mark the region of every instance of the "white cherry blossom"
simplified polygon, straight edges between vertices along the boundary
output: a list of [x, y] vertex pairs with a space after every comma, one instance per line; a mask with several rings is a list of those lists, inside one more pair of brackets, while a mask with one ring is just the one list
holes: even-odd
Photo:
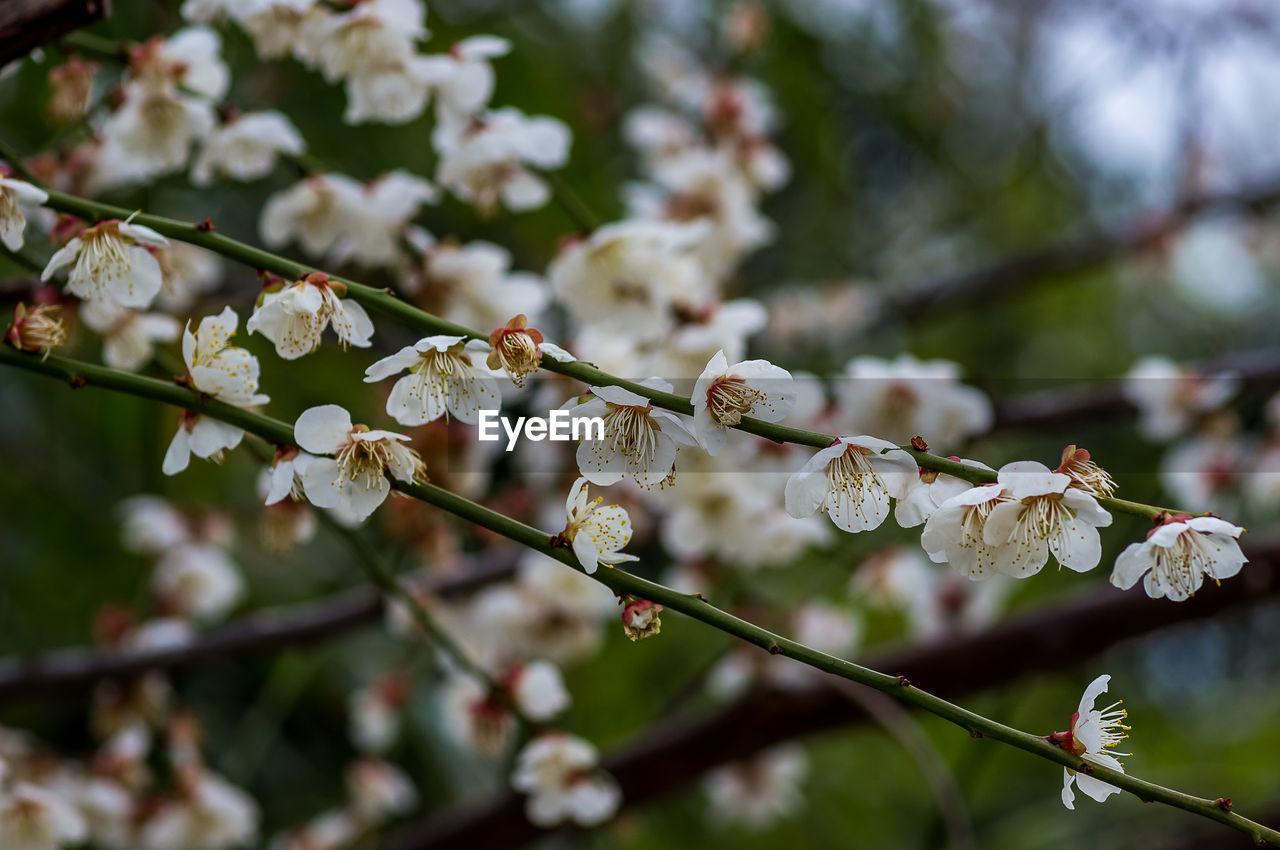
[[1196, 417], [1223, 405], [1234, 396], [1239, 386], [1238, 378], [1229, 374], [1206, 375], [1183, 369], [1172, 361], [1161, 357], [1146, 357], [1136, 362], [1124, 379], [1123, 390], [1125, 397], [1139, 410], [1139, 426], [1146, 435], [1154, 440], [1167, 441], [1187, 430], [1194, 422]]
[[42, 206], [48, 199], [47, 193], [31, 184], [8, 176], [6, 172], [0, 169], [0, 242], [11, 251], [18, 251], [23, 247], [26, 218], [23, 206]]
[[1244, 529], [1215, 517], [1195, 517], [1177, 516], [1169, 519], [1151, 531], [1144, 542], [1130, 544], [1117, 558], [1111, 578], [1112, 585], [1129, 590], [1141, 578], [1147, 594], [1153, 598], [1166, 597], [1174, 601], [1186, 600], [1201, 587], [1205, 576], [1217, 581], [1235, 576], [1247, 561], [1237, 541]]
[[239, 569], [220, 548], [208, 544], [190, 543], [177, 546], [165, 553], [157, 565], [152, 578], [152, 586], [166, 608], [177, 615], [199, 621], [211, 621], [219, 619], [240, 601], [244, 593], [244, 582]]
[[363, 187], [358, 208], [350, 224], [350, 229], [339, 241], [334, 252], [334, 260], [357, 262], [375, 266], [389, 264], [401, 255], [400, 239], [405, 235], [408, 222], [417, 215], [422, 205], [436, 202], [439, 192], [429, 181], [403, 170], [395, 170], [385, 174]]
[[620, 792], [615, 781], [597, 769], [597, 751], [588, 741], [563, 733], [547, 733], [536, 738], [520, 751], [511, 781], [516, 790], [529, 795], [526, 801], [526, 815], [536, 826], [549, 827], [570, 821], [580, 826], [596, 826], [611, 818], [621, 802]]
[[62, 268], [69, 266], [67, 290], [85, 301], [112, 301], [124, 307], [146, 308], [160, 291], [163, 283], [161, 266], [150, 249], [167, 247], [169, 243], [162, 235], [147, 227], [117, 220], [109, 220], [85, 229], [54, 254], [41, 274], [41, 280], [47, 280]]
[[566, 500], [566, 525], [561, 535], [571, 546], [582, 568], [589, 574], [594, 573], [600, 564], [610, 566], [639, 559], [635, 556], [619, 551], [630, 541], [632, 530], [629, 515], [624, 508], [616, 504], [602, 507], [603, 496], [590, 501], [586, 478], [578, 478], [571, 489]]
[[308, 19], [325, 17], [325, 10], [313, 0], [233, 0], [238, 7], [232, 14], [251, 38], [259, 57], [264, 60], [281, 58], [295, 51], [305, 55], [305, 50], [298, 50], [303, 26]]
[[795, 407], [797, 392], [790, 372], [764, 360], [749, 360], [730, 365], [722, 350], [714, 354], [695, 383], [691, 400], [694, 408], [694, 431], [701, 446], [711, 455], [717, 455], [727, 440], [728, 429], [740, 423], [742, 417], [747, 416], [766, 422], [779, 422]]
[[286, 116], [274, 109], [234, 116], [212, 131], [204, 141], [192, 167], [191, 178], [194, 185], [207, 187], [218, 174], [239, 181], [251, 181], [270, 174], [281, 154], [296, 156], [304, 152], [305, 146], [301, 135]]
[[996, 547], [995, 570], [1017, 578], [1024, 578], [1037, 573], [1046, 565], [1050, 551], [1061, 565], [1078, 572], [1088, 571], [1097, 565], [1101, 557], [1101, 543], [1097, 529], [1111, 525], [1112, 516], [1100, 506], [1094, 496], [1072, 485], [1070, 476], [1054, 472], [1036, 461], [1020, 461], [1004, 465], [998, 472], [998, 481], [1011, 501], [996, 505], [987, 517], [983, 530], [983, 538], [988, 546]]
[[422, 340], [372, 364], [366, 371], [365, 383], [379, 382], [408, 369], [409, 373], [395, 383], [387, 400], [386, 412], [400, 424], [413, 426], [424, 424], [449, 415], [464, 423], [475, 424], [480, 409], [498, 409], [501, 405], [501, 393], [497, 381], [487, 369], [476, 364], [473, 358], [488, 354], [489, 348], [484, 342], [459, 336], [436, 335]]
[[389, 124], [404, 124], [417, 118], [425, 111], [431, 92], [428, 58], [414, 55], [400, 57], [390, 57], [359, 74], [348, 77], [345, 84], [347, 103], [343, 116], [344, 124], [355, 125], [370, 122], [379, 122]]
[[[1129, 755], [1111, 750], [1127, 737], [1128, 726], [1122, 724], [1128, 713], [1120, 707], [1120, 700], [1101, 710], [1094, 708], [1097, 697], [1106, 692], [1110, 677], [1104, 674], [1095, 679], [1085, 690], [1067, 732], [1055, 733], [1049, 737], [1053, 743], [1088, 762], [1123, 772], [1123, 765], [1115, 756]], [[1120, 793], [1120, 789], [1085, 772], [1078, 772], [1064, 766], [1064, 778], [1061, 799], [1066, 808], [1074, 810], [1073, 782], [1085, 795], [1101, 803], [1111, 795]]]
[[[691, 425], [675, 414], [655, 407], [647, 398], [618, 386], [591, 386], [590, 398], [570, 409], [570, 417], [600, 417], [604, 420], [603, 439], [584, 439], [578, 447], [576, 457], [581, 474], [592, 484], [607, 486], [629, 477], [645, 488], [657, 486], [673, 478], [678, 446], [697, 446]], [[643, 386], [665, 392], [671, 392], [672, 386], [656, 377], [637, 382]]]
[[17, 782], [11, 792], [0, 791], [0, 847], [16, 850], [56, 850], [65, 846], [81, 844], [88, 839], [88, 828], [81, 813], [61, 795], [40, 786], [26, 782]]
[[109, 301], [90, 301], [81, 306], [79, 315], [84, 324], [103, 338], [103, 359], [105, 364], [114, 369], [133, 371], [140, 369], [152, 359], [154, 344], [160, 342], [172, 342], [178, 339], [182, 329], [177, 319], [164, 313], [139, 313]]
[[435, 139], [440, 158], [435, 179], [459, 198], [475, 205], [484, 213], [491, 214], [501, 205], [514, 212], [526, 211], [543, 206], [551, 196], [546, 183], [528, 168], [553, 169], [563, 166], [567, 160], [571, 137], [568, 128], [560, 121], [547, 117], [528, 117], [514, 109], [504, 108], [477, 117], [456, 129], [438, 125]]
[[[921, 468], [917, 479], [909, 484], [907, 494], [896, 502], [894, 512], [895, 519], [902, 528], [912, 528], [925, 523], [939, 507], [955, 496], [974, 486], [967, 480], [934, 470]], [[990, 472], [996, 471], [981, 462], [957, 458], [950, 458], [964, 465]]]
[[747, 761], [724, 766], [709, 773], [702, 783], [710, 803], [712, 817], [718, 822], [739, 824], [749, 829], [759, 831], [801, 810], [805, 804], [800, 785], [809, 773], [809, 760], [803, 749], [796, 744], [784, 744], [767, 751]]
[[257, 805], [246, 793], [215, 774], [200, 770], [184, 780], [181, 796], [160, 806], [141, 828], [138, 843], [139, 850], [231, 850], [251, 842], [256, 838], [260, 816]]
[[363, 307], [353, 300], [341, 298], [346, 292], [346, 285], [331, 280], [323, 273], [315, 272], [278, 290], [264, 292], [245, 328], [250, 333], [259, 332], [274, 344], [277, 354], [287, 360], [297, 359], [318, 349], [324, 330], [331, 325], [342, 344], [365, 348], [370, 346], [374, 327]]
[[354, 5], [346, 12], [334, 15], [315, 16], [304, 21], [301, 40], [308, 43], [301, 49], [303, 58], [314, 61], [329, 82], [336, 82], [344, 78], [374, 74], [389, 62], [411, 58], [414, 51], [414, 42], [427, 36], [424, 6], [416, 0], [368, 0]]
[[333, 455], [333, 457], [317, 457], [301, 472], [303, 487], [308, 500], [318, 507], [331, 508], [342, 507], [362, 522], [385, 500], [391, 488], [386, 472], [403, 482], [412, 483], [425, 478], [425, 465], [415, 451], [403, 445], [409, 438], [404, 435], [353, 424], [349, 412], [336, 405], [324, 405], [303, 411], [294, 425], [294, 435], [300, 448], [317, 455]]
[[215, 111], [208, 101], [182, 93], [172, 84], [156, 86], [134, 81], [123, 86], [124, 101], [105, 123], [101, 131], [102, 144], [95, 157], [90, 184], [96, 190], [143, 182], [186, 168], [194, 144], [208, 135], [216, 125]]
[[364, 208], [363, 189], [358, 182], [347, 176], [336, 174], [322, 174], [307, 177], [292, 186], [269, 197], [264, 205], [259, 225], [262, 240], [271, 248], [279, 248], [295, 240], [308, 255], [319, 257], [333, 249], [341, 237], [350, 232], [354, 221]]
[[911, 482], [918, 477], [918, 467], [913, 457], [892, 443], [869, 436], [840, 437], [830, 446], [815, 453], [786, 483], [785, 496], [786, 510], [794, 517], [805, 517], [819, 511], [825, 512], [836, 526], [846, 531], [857, 532], [876, 528], [888, 517], [890, 498], [900, 499], [904, 497]]
[[491, 242], [477, 241], [459, 244], [449, 241], [438, 242], [420, 229], [409, 228], [405, 236], [418, 253], [408, 274], [407, 286], [432, 313], [462, 326], [479, 329], [500, 327], [513, 315], [524, 314], [535, 324], [549, 297], [545, 284], [536, 274], [511, 270], [511, 254], [504, 248]]
[[509, 686], [511, 694], [524, 716], [535, 722], [547, 722], [569, 707], [571, 699], [558, 667], [548, 661], [536, 660], [515, 669], [509, 679]]
[[922, 546], [933, 562], [949, 564], [959, 573], [975, 581], [988, 579], [998, 573], [997, 567], [1000, 557], [1000, 547], [986, 542], [984, 528], [991, 513], [999, 504], [1013, 502], [1001, 484], [987, 484], [965, 489], [947, 499], [928, 516], [921, 539]]
[[959, 384], [960, 369], [957, 364], [943, 360], [920, 361], [909, 355], [902, 355], [893, 361], [861, 356], [846, 365], [844, 377], [834, 385], [842, 422], [852, 422], [851, 427], [904, 443], [920, 435], [937, 448], [948, 448], [989, 428], [992, 416], [990, 403], [981, 391]]
[[377, 825], [397, 816], [407, 814], [418, 803], [418, 794], [412, 783], [404, 772], [388, 762], [366, 757], [355, 761], [347, 770], [346, 781], [353, 812], [361, 823]]

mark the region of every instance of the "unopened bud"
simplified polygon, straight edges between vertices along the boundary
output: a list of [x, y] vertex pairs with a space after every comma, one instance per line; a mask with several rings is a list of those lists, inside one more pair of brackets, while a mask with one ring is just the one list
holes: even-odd
[[659, 634], [661, 626], [660, 616], [663, 606], [644, 599], [632, 599], [624, 608], [622, 615], [622, 621], [625, 633], [630, 640], [634, 642]]
[[55, 304], [40, 304], [28, 309], [20, 302], [15, 309], [14, 320], [8, 327], [6, 336], [11, 345], [22, 351], [41, 352], [47, 357], [50, 352], [65, 343], [67, 336], [65, 327], [60, 316], [60, 306]]
[[492, 349], [486, 362], [490, 369], [503, 369], [508, 375], [516, 386], [522, 386], [527, 375], [535, 371], [539, 367], [541, 360], [541, 353], [538, 347], [543, 341], [543, 336], [537, 329], [527, 328], [527, 317], [522, 313], [511, 319], [504, 327], [496, 329], [492, 332], [489, 339]]

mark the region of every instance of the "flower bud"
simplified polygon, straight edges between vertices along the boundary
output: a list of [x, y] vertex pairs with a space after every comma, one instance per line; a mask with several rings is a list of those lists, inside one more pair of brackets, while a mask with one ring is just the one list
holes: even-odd
[[1110, 497], [1116, 489], [1116, 484], [1110, 475], [1093, 461], [1088, 450], [1070, 444], [1064, 449], [1061, 463], [1056, 471], [1066, 475], [1071, 479], [1072, 485], [1093, 495], [1103, 497]]
[[663, 606], [648, 600], [633, 598], [624, 608], [621, 617], [625, 633], [630, 640], [634, 642], [659, 634], [661, 626], [660, 616]]
[[60, 317], [60, 306], [55, 304], [39, 304], [28, 310], [24, 304], [20, 302], [15, 309], [14, 320], [8, 327], [6, 337], [13, 346], [22, 351], [41, 352], [47, 357], [50, 352], [63, 344], [67, 337], [66, 329]]
[[511, 319], [503, 328], [494, 329], [489, 339], [492, 350], [486, 362], [490, 369], [502, 368], [508, 375], [516, 386], [523, 386], [526, 375], [536, 370], [540, 365], [541, 353], [538, 347], [543, 341], [543, 336], [537, 329], [527, 328], [527, 317], [522, 313]]

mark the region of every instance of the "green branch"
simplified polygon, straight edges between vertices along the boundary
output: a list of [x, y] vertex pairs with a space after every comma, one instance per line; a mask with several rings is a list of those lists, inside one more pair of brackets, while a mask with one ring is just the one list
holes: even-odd
[[[195, 224], [159, 216], [139, 213], [132, 219], [170, 238], [201, 246], [252, 267], [295, 280], [319, 269], [240, 242]], [[330, 276], [348, 287], [348, 297], [365, 306], [432, 334], [445, 334], [487, 341], [488, 334], [441, 319], [397, 298], [390, 290], [373, 288], [352, 280]], [[544, 357], [542, 368], [591, 385], [611, 385], [621, 387], [648, 399], [655, 405], [674, 412], [692, 415], [693, 407], [689, 399], [672, 393], [659, 391], [613, 375], [583, 361], [561, 363]], [[824, 448], [832, 443], [836, 436], [745, 417], [735, 428], [777, 442]], [[89, 220], [129, 217], [132, 211], [47, 189], [49, 196], [47, 206]], [[995, 473], [961, 464], [946, 458], [904, 446], [921, 467], [952, 475], [977, 484], [996, 481]], [[1152, 520], [1171, 509], [1101, 496], [1098, 503], [1112, 511], [1131, 514]]]
[[[789, 657], [814, 668], [885, 693], [956, 724], [976, 738], [990, 738], [1073, 770], [1082, 770], [1146, 801], [1157, 802], [1214, 820], [1251, 837], [1257, 843], [1280, 844], [1280, 833], [1230, 811], [1227, 802], [1192, 796], [1101, 766], [1089, 765], [1040, 737], [999, 723], [918, 688], [903, 677], [878, 672], [816, 650], [748, 622], [710, 604], [699, 594], [681, 593], [619, 569], [600, 568], [591, 576], [615, 592], [651, 600], [777, 655]], [[290, 427], [260, 414], [207, 399], [181, 386], [54, 356], [44, 359], [0, 344], [0, 363], [69, 380], [73, 386], [91, 386], [123, 392], [214, 416], [276, 444], [293, 445]], [[574, 569], [582, 570], [571, 550], [553, 544], [554, 536], [431, 484], [392, 483], [402, 492], [553, 558]]]

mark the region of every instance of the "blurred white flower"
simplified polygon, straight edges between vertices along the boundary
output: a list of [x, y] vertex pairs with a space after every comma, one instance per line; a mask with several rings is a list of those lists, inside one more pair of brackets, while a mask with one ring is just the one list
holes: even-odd
[[992, 413], [990, 404], [982, 392], [959, 383], [958, 364], [942, 360], [919, 361], [908, 354], [891, 361], [868, 357], [857, 358], [849, 363], [842, 379], [835, 384], [840, 420], [852, 429], [904, 443], [920, 435], [936, 448], [947, 448], [990, 428]]
[[117, 220], [109, 220], [85, 229], [52, 256], [41, 275], [41, 280], [46, 281], [62, 268], [69, 266], [67, 290], [85, 301], [113, 301], [124, 307], [146, 308], [161, 290], [163, 277], [160, 265], [149, 248], [164, 248], [169, 244], [165, 237], [147, 227]]
[[776, 747], [747, 761], [718, 768], [707, 775], [703, 784], [709, 799], [712, 818], [721, 823], [735, 823], [752, 830], [761, 830], [801, 810], [805, 806], [801, 786], [809, 771], [808, 757], [798, 745], [790, 744]]
[[405, 235], [409, 221], [417, 215], [422, 205], [436, 202], [439, 192], [430, 182], [407, 171], [395, 170], [384, 174], [362, 188], [359, 207], [350, 224], [350, 229], [338, 242], [334, 252], [334, 260], [358, 262], [376, 266], [389, 264], [403, 253], [399, 242]]
[[511, 781], [515, 790], [529, 795], [526, 801], [526, 815], [533, 824], [546, 828], [570, 821], [580, 826], [595, 826], [611, 819], [622, 799], [616, 781], [597, 769], [597, 754], [595, 748], [585, 740], [562, 733], [546, 733], [534, 739], [520, 751]]
[[510, 53], [511, 45], [507, 40], [495, 36], [479, 35], [457, 42], [444, 54], [427, 57], [426, 73], [435, 92], [438, 120], [445, 123], [460, 124], [487, 106], [494, 89], [494, 72], [488, 61]]
[[362, 823], [378, 826], [391, 818], [409, 813], [418, 802], [418, 795], [413, 785], [405, 773], [390, 763], [378, 759], [363, 758], [354, 762], [348, 769], [346, 777], [347, 786], [353, 812]]
[[416, 40], [426, 38], [425, 9], [417, 0], [366, 0], [351, 7], [344, 13], [310, 17], [304, 21], [300, 39], [304, 44], [299, 46], [300, 58], [314, 62], [331, 83], [345, 78], [375, 73], [388, 63], [413, 57]]
[[365, 383], [378, 382], [406, 370], [410, 373], [396, 382], [388, 398], [386, 409], [390, 416], [402, 425], [420, 425], [450, 415], [463, 423], [475, 424], [480, 409], [500, 409], [501, 392], [496, 379], [483, 367], [476, 365], [474, 358], [488, 353], [489, 347], [482, 341], [456, 336], [436, 335], [422, 340], [372, 364], [366, 371]]
[[1125, 397], [1138, 409], [1140, 429], [1153, 440], [1167, 441], [1188, 429], [1198, 415], [1221, 407], [1234, 396], [1239, 385], [1238, 379], [1230, 374], [1204, 375], [1185, 370], [1166, 358], [1146, 357], [1136, 362], [1125, 378], [1123, 389]]
[[165, 609], [183, 617], [203, 622], [218, 620], [238, 603], [244, 594], [244, 582], [239, 569], [223, 551], [216, 547], [205, 544], [182, 544], [166, 552], [158, 563], [152, 577], [152, 585]]
[[550, 197], [550, 189], [529, 167], [547, 170], [562, 167], [567, 160], [571, 137], [568, 128], [560, 121], [547, 117], [527, 117], [515, 109], [504, 108], [478, 116], [457, 129], [439, 125], [433, 137], [440, 158], [436, 176], [437, 182], [463, 200], [474, 204], [482, 213], [493, 214], [501, 204], [515, 213], [542, 207]]
[[59, 795], [33, 784], [19, 781], [11, 791], [0, 791], [0, 846], [14, 850], [56, 850], [69, 845], [79, 845], [88, 838], [87, 826], [82, 816], [72, 804]]
[[501, 326], [514, 314], [525, 314], [534, 326], [548, 299], [548, 292], [541, 278], [531, 273], [510, 270], [511, 257], [507, 249], [493, 243], [481, 241], [458, 244], [449, 241], [437, 242], [423, 231], [411, 228], [406, 235], [418, 253], [408, 273], [408, 287], [433, 314], [466, 327], [482, 330]]
[[223, 268], [223, 259], [212, 251], [182, 242], [173, 242], [166, 248], [156, 249], [155, 255], [162, 269], [164, 282], [155, 304], [167, 313], [183, 314], [193, 306], [198, 296], [212, 292], [221, 280]]
[[546, 660], [535, 660], [514, 669], [508, 680], [511, 694], [525, 716], [536, 722], [548, 721], [568, 708], [571, 698], [558, 668]]
[[160, 497], [149, 495], [137, 495], [120, 502], [118, 509], [120, 517], [122, 543], [126, 549], [137, 554], [158, 554], [191, 538], [185, 517], [168, 502]]
[[84, 324], [103, 338], [103, 359], [105, 364], [113, 369], [136, 371], [151, 361], [155, 343], [176, 341], [183, 328], [177, 319], [164, 313], [140, 313], [109, 301], [88, 301], [81, 306], [79, 315]]
[[1123, 589], [1130, 589], [1144, 576], [1144, 589], [1151, 598], [1166, 597], [1174, 601], [1182, 601], [1193, 595], [1201, 586], [1206, 575], [1216, 582], [1236, 575], [1247, 561], [1237, 541], [1244, 529], [1215, 517], [1189, 517], [1179, 516], [1166, 521], [1151, 531], [1144, 542], [1130, 544], [1117, 558], [1111, 578], [1112, 584]]
[[362, 185], [348, 176], [336, 174], [323, 174], [306, 177], [288, 189], [276, 193], [269, 197], [264, 205], [259, 225], [261, 237], [270, 248], [279, 248], [295, 240], [308, 255], [322, 257], [336, 246], [340, 238], [351, 232], [356, 219], [364, 208]]
[[263, 293], [246, 325], [248, 333], [259, 332], [274, 344], [278, 356], [288, 360], [297, 359], [319, 349], [324, 330], [331, 325], [342, 344], [365, 348], [370, 346], [374, 327], [363, 307], [354, 300], [341, 298], [346, 292], [346, 285], [330, 280], [326, 274], [314, 272], [275, 291], [268, 290]]
[[363, 753], [383, 753], [391, 747], [400, 730], [402, 713], [411, 695], [410, 683], [405, 677], [392, 673], [375, 680], [367, 687], [353, 693], [348, 700], [348, 709], [351, 739], [355, 747]]
[[900, 499], [904, 497], [910, 484], [918, 478], [918, 467], [913, 457], [892, 443], [869, 436], [838, 437], [832, 446], [818, 451], [787, 481], [785, 493], [786, 510], [794, 517], [804, 517], [820, 511], [825, 512], [836, 526], [846, 531], [855, 532], [875, 529], [888, 517], [890, 497]]
[[342, 506], [363, 522], [384, 500], [392, 488], [386, 472], [403, 482], [412, 483], [425, 477], [425, 466], [416, 452], [402, 444], [410, 439], [404, 435], [353, 424], [349, 413], [338, 405], [323, 405], [305, 410], [295, 423], [294, 434], [300, 448], [318, 455], [334, 455], [334, 457], [319, 457], [308, 463], [301, 476], [307, 500], [318, 507], [331, 508]]
[[280, 154], [297, 155], [303, 153], [305, 146], [302, 137], [286, 116], [274, 109], [234, 116], [212, 131], [205, 140], [192, 168], [191, 179], [196, 186], [208, 186], [218, 174], [240, 181], [251, 181], [270, 174]]
[[123, 86], [124, 101], [105, 123], [100, 133], [102, 144], [95, 157], [90, 185], [98, 190], [147, 181], [186, 168], [194, 144], [208, 135], [217, 123], [214, 109], [207, 101], [184, 94], [170, 85], [160, 87], [134, 82]]
[[220, 777], [207, 771], [198, 770], [186, 777], [179, 797], [162, 804], [139, 830], [139, 850], [231, 850], [256, 840], [259, 821], [258, 807], [252, 798]]

